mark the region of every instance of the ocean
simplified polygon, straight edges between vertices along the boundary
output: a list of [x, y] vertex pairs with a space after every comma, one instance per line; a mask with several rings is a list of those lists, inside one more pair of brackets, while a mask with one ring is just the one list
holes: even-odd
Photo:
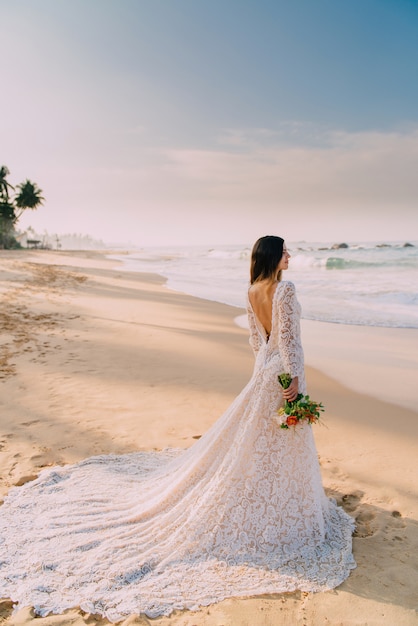
[[[418, 328], [418, 241], [411, 241], [407, 246], [402, 242], [348, 244], [345, 248], [333, 249], [331, 243], [286, 242], [291, 255], [288, 271], [283, 272], [283, 279], [294, 281], [302, 308], [302, 317], [306, 319], [357, 325], [414, 328]], [[111, 255], [122, 262], [121, 270], [157, 273], [167, 278], [167, 288], [199, 297], [229, 304], [241, 308], [245, 307], [249, 278], [251, 247], [246, 245], [164, 247], [145, 248], [123, 255]]]

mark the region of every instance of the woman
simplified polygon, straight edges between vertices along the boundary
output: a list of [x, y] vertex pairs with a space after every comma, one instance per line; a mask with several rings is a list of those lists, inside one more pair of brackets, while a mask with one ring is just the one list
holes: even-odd
[[[287, 430], [279, 427], [275, 417], [284, 397], [291, 400], [306, 389], [298, 320], [300, 312], [292, 282], [281, 281], [281, 272], [287, 268], [290, 257], [280, 237], [263, 237], [256, 242], [252, 257], [248, 309], [251, 344], [257, 357], [251, 380], [213, 427], [190, 449], [93, 457], [73, 466], [54, 468], [44, 471], [37, 480], [12, 490], [0, 510], [0, 597], [10, 597], [22, 606], [32, 605], [42, 615], [77, 606], [115, 621], [135, 612], [153, 617], [184, 608], [194, 609], [229, 597], [299, 590], [314, 591], [329, 589], [341, 583], [355, 565], [351, 551], [352, 519], [324, 495], [311, 427], [303, 422]], [[292, 385], [284, 392], [276, 378], [284, 371], [293, 377]]]

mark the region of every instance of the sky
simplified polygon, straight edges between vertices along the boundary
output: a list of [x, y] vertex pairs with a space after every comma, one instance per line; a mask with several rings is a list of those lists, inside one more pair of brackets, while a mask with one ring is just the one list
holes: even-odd
[[24, 214], [19, 223], [21, 229], [31, 226], [39, 232], [88, 234], [109, 243], [140, 245], [230, 244], [251, 243], [264, 234], [277, 234], [291, 241], [370, 241], [418, 239], [418, 0], [128, 0], [0, 0], [2, 76], [0, 106], [0, 163], [10, 168], [9, 182], [15, 185], [28, 178], [39, 185], [45, 198], [44, 206]]

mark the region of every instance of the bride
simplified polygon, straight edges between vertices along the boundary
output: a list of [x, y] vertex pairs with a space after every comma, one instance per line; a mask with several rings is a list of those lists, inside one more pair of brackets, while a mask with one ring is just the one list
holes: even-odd
[[[175, 609], [194, 609], [229, 597], [295, 591], [320, 591], [337, 587], [355, 566], [350, 545], [354, 521], [324, 493], [311, 425], [303, 422], [284, 430], [276, 422], [277, 410], [284, 399], [291, 400], [306, 390], [299, 325], [300, 309], [292, 282], [281, 280], [282, 271], [287, 269], [290, 256], [281, 237], [267, 236], [256, 241], [252, 253], [248, 309], [250, 341], [256, 357], [252, 379], [210, 430], [189, 449], [91, 457], [75, 465], [45, 469], [35, 481], [11, 490], [0, 510], [0, 597], [9, 597], [20, 606], [33, 606], [37, 614], [60, 613], [73, 606], [105, 616], [115, 622], [130, 614], [168, 615]], [[289, 372], [293, 383], [285, 391], [278, 385], [278, 373]]]

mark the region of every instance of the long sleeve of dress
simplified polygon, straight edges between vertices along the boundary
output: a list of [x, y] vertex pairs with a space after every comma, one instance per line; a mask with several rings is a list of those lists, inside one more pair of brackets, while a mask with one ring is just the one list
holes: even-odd
[[293, 378], [297, 376], [301, 379], [304, 375], [304, 358], [300, 335], [300, 305], [296, 297], [295, 285], [291, 282], [286, 282], [281, 292], [277, 302], [279, 327], [278, 332], [278, 346], [282, 361], [286, 371]]
[[248, 321], [250, 333], [249, 340], [250, 345], [252, 348], [255, 356], [257, 356], [262, 342], [255, 318], [254, 314], [249, 304], [248, 303], [247, 308]]

